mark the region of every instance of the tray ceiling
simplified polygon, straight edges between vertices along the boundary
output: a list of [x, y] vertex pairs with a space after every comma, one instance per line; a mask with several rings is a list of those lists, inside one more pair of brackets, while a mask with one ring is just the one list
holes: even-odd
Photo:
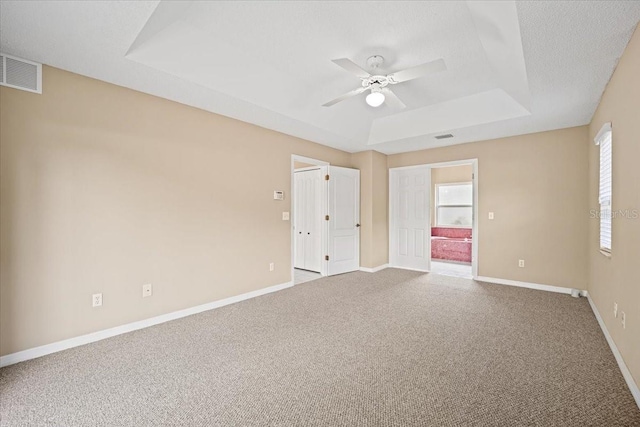
[[[373, 149], [386, 154], [588, 124], [605, 86], [640, 17], [640, 2], [359, 2], [23, 2], [3, 1], [0, 5], [0, 47], [2, 51], [235, 118], [351, 152]], [[386, 59], [380, 72], [389, 73], [443, 57], [448, 70], [392, 87], [408, 108], [401, 110], [384, 105], [376, 109], [367, 105], [362, 94], [328, 108], [320, 105], [360, 85], [360, 80], [330, 61], [335, 58], [349, 58], [365, 69], [367, 57], [380, 54]], [[452, 133], [455, 138], [439, 141], [433, 137], [441, 133]]]

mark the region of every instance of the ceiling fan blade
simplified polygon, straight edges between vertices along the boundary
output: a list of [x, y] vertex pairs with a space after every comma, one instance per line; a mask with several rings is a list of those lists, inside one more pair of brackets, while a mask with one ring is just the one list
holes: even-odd
[[387, 76], [392, 83], [399, 83], [419, 78], [424, 76], [430, 74], [446, 70], [446, 66], [443, 58], [430, 62], [390, 74]]
[[364, 92], [368, 88], [362, 87], [359, 88], [351, 91], [337, 98], [322, 105], [324, 107], [329, 107], [349, 98]]
[[352, 61], [346, 58], [342, 58], [340, 59], [336, 59], [331, 61], [353, 74], [362, 79], [370, 77], [370, 74], [364, 70]]
[[402, 109], [406, 108], [406, 105], [399, 99], [395, 93], [388, 88], [384, 88], [383, 87], [382, 92], [385, 96], [385, 101], [389, 106], [393, 108]]

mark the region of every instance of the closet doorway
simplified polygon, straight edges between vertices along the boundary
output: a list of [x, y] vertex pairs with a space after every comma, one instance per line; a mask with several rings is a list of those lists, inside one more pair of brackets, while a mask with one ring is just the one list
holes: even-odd
[[327, 249], [327, 228], [323, 221], [327, 208], [327, 189], [323, 178], [330, 163], [293, 154], [291, 162], [292, 178], [291, 184], [292, 204], [291, 208], [292, 234], [292, 280], [295, 285], [314, 280], [327, 275], [327, 270], [324, 255]]
[[304, 273], [308, 272], [320, 275], [322, 264], [322, 193], [323, 175], [319, 166], [305, 166], [294, 170], [294, 193], [295, 213], [293, 225], [294, 233], [294, 268], [305, 272], [296, 271], [296, 276], [310, 278], [315, 276]]
[[324, 276], [330, 276], [359, 270], [360, 224], [360, 170], [330, 165], [327, 162], [292, 154], [291, 167], [291, 276], [295, 285]]

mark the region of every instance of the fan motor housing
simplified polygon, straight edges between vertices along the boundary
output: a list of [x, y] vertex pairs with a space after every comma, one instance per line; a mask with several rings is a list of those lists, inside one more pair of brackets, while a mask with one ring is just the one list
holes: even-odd
[[365, 79], [363, 79], [362, 83], [363, 87], [367, 88], [376, 85], [380, 87], [381, 88], [385, 87], [390, 83], [387, 77], [386, 76], [378, 75], [374, 75], [376, 76], [371, 76]]

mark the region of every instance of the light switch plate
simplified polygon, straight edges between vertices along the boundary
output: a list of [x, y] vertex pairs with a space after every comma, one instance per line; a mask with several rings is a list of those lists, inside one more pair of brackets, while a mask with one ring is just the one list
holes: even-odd
[[494, 212], [489, 212], [488, 214], [488, 218], [489, 220], [493, 220], [494, 218]]
[[286, 221], [290, 220], [290, 213], [288, 212], [283, 212], [282, 215], [282, 220]]

